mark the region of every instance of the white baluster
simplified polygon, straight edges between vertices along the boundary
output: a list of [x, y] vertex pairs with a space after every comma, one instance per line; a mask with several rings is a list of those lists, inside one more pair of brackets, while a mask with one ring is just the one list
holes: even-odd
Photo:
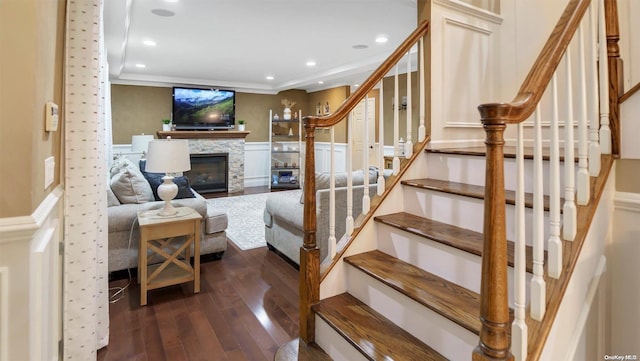
[[379, 129], [378, 142], [379, 146], [378, 148], [380, 165], [379, 168], [377, 183], [377, 194], [382, 195], [386, 188], [386, 185], [384, 175], [385, 164], [384, 155], [384, 125], [383, 86], [383, 81], [384, 80], [380, 81], [379, 94]]
[[571, 48], [568, 47], [565, 54], [565, 66], [567, 89], [566, 101], [567, 107], [567, 118], [565, 121], [564, 132], [565, 138], [564, 153], [565, 201], [563, 207], [563, 239], [573, 241], [577, 231], [577, 209], [575, 203], [575, 183], [574, 130], [574, 114], [573, 105], [574, 99], [573, 94], [571, 54]]
[[335, 199], [335, 126], [330, 127], [330, 182], [329, 197], [330, 195], [329, 204], [329, 227], [328, 250], [328, 254], [331, 260], [335, 256], [336, 252], [335, 222], [336, 213], [335, 210], [336, 206]]
[[407, 159], [411, 158], [413, 153], [412, 132], [412, 97], [411, 62], [411, 56], [410, 51], [407, 54], [407, 73], [406, 77], [407, 91], [407, 98], [406, 121], [406, 136], [407, 136], [404, 149], [405, 157]]
[[600, 22], [599, 23], [599, 72], [600, 79], [599, 83], [600, 87], [600, 131], [599, 135], [600, 141], [600, 145], [602, 154], [611, 154], [611, 132], [609, 126], [610, 115], [609, 102], [609, 79], [608, 62], [607, 45], [604, 6], [604, 1], [598, 1], [600, 13], [599, 18]]
[[400, 105], [399, 98], [399, 91], [398, 68], [397, 64], [395, 68], [394, 85], [394, 127], [393, 131], [394, 145], [393, 172], [393, 175], [397, 175], [399, 173], [400, 165], [400, 161], [399, 159], [400, 153], [398, 145], [399, 133], [399, 109]]
[[424, 37], [420, 37], [419, 56], [419, 82], [420, 86], [419, 97], [419, 114], [420, 122], [418, 130], [418, 139], [420, 142], [424, 141], [426, 137], [425, 116], [426, 112], [425, 99], [426, 94], [425, 91], [425, 80], [424, 49]]
[[362, 200], [362, 213], [367, 214], [370, 209], [369, 180], [369, 122], [368, 116], [369, 112], [368, 107], [369, 103], [368, 100], [368, 96], [365, 96], [364, 119], [364, 140], [363, 159], [364, 187], [364, 192]]
[[[589, 131], [589, 136], [590, 140], [589, 147], [589, 174], [594, 177], [599, 175], [601, 164], [601, 150], [599, 140], [599, 115], [598, 80], [597, 53], [598, 31], [598, 15], [599, 7], [595, 7], [593, 2], [590, 8], [591, 48], [591, 76], [593, 80], [590, 93], [591, 97], [590, 101], [591, 107], [589, 117], [590, 122]], [[599, 4], [602, 0], [596, 2]]]
[[536, 320], [541, 321], [545, 313], [546, 303], [546, 284], [544, 278], [544, 202], [543, 181], [544, 177], [543, 170], [541, 118], [540, 106], [538, 105], [535, 112], [534, 133], [534, 178], [533, 201], [534, 224], [533, 231], [533, 275], [531, 283], [531, 317]]
[[352, 166], [353, 148], [352, 143], [353, 145], [353, 112], [350, 112], [348, 117], [347, 132], [347, 154], [346, 158], [347, 180], [347, 215], [345, 220], [346, 224], [345, 230], [347, 235], [350, 235], [354, 229], [353, 206]]
[[516, 151], [517, 173], [516, 200], [515, 210], [516, 212], [516, 235], [514, 257], [515, 270], [514, 283], [515, 288], [514, 297], [514, 321], [512, 325], [512, 352], [516, 360], [521, 361], [525, 361], [527, 354], [527, 345], [528, 331], [525, 319], [526, 295], [526, 250], [525, 227], [524, 176], [524, 145], [523, 122], [517, 124], [517, 140]]
[[550, 171], [549, 181], [550, 183], [550, 193], [549, 197], [550, 203], [550, 233], [548, 243], [548, 275], [554, 278], [558, 278], [562, 270], [562, 244], [560, 238], [560, 229], [561, 225], [560, 212], [560, 176], [561, 178], [559, 159], [560, 155], [559, 148], [559, 132], [558, 125], [559, 121], [558, 106], [557, 73], [552, 77], [552, 104], [553, 114], [551, 118]]
[[586, 56], [584, 46], [584, 21], [579, 28], [579, 51], [580, 73], [580, 96], [578, 100], [580, 105], [580, 116], [578, 119], [578, 156], [579, 160], [578, 167], [578, 171], [576, 180], [577, 200], [577, 205], [585, 205], [589, 202], [590, 196], [590, 190], [588, 166], [588, 124], [587, 101], [587, 84], [586, 80], [587, 72], [585, 60]]

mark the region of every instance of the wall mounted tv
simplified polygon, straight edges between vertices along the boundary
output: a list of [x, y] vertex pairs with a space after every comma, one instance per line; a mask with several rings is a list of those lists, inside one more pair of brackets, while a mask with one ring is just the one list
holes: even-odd
[[233, 129], [235, 122], [235, 91], [215, 89], [173, 87], [173, 97], [172, 120], [177, 130], [206, 130]]

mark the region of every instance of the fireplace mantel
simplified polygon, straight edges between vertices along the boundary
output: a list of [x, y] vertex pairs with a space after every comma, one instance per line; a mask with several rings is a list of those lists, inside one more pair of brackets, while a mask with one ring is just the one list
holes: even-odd
[[227, 131], [223, 130], [221, 131], [157, 131], [157, 135], [159, 139], [164, 139], [170, 136], [174, 139], [221, 139], [240, 138], [245, 139], [250, 133], [250, 131]]

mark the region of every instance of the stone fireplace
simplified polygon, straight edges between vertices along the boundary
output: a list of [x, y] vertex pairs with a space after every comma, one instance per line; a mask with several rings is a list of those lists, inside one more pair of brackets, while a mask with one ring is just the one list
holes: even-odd
[[[190, 151], [193, 159], [198, 159], [198, 155], [227, 154], [227, 192], [232, 193], [244, 191], [244, 176], [245, 138], [251, 132], [245, 131], [159, 131], [157, 133], [159, 138], [165, 138], [170, 135], [173, 139], [188, 139]], [[192, 161], [192, 169], [194, 164]]]
[[223, 192], [228, 192], [228, 153], [217, 153], [213, 154], [191, 154], [191, 170], [185, 173], [189, 180], [192, 188], [200, 193]]

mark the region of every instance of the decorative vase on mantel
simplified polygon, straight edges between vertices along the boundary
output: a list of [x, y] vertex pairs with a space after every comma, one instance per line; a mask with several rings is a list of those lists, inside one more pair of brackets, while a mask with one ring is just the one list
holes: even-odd
[[283, 119], [289, 121], [287, 120], [291, 120], [291, 116], [292, 110], [291, 110], [296, 103], [287, 99], [283, 99], [281, 102], [281, 103], [284, 107], [283, 115]]
[[166, 131], [171, 131], [172, 129], [172, 125], [170, 124], [164, 124], [162, 125], [163, 129], [161, 130]]

